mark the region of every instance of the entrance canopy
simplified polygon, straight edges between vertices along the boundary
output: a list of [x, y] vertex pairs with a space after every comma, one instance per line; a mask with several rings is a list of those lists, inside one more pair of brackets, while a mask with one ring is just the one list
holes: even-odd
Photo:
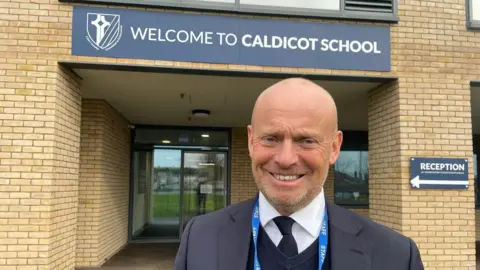
[[[249, 124], [251, 112], [256, 99], [262, 91], [282, 78], [291, 76], [273, 74], [243, 73], [233, 72], [229, 73], [212, 71], [208, 74], [196, 75], [178, 70], [169, 72], [148, 72], [76, 67], [73, 70], [83, 78], [81, 88], [83, 99], [103, 99], [121, 113], [131, 124], [154, 125], [229, 127], [244, 127]], [[311, 78], [331, 93], [338, 106], [340, 128], [346, 130], [367, 130], [368, 91], [385, 82], [389, 78], [347, 78], [333, 77]], [[197, 117], [191, 113], [195, 110], [207, 110], [210, 114], [206, 117], [201, 112]]]

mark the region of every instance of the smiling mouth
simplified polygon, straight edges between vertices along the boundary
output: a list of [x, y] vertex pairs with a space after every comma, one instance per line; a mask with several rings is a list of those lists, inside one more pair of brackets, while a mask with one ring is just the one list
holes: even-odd
[[283, 174], [278, 174], [270, 173], [276, 180], [283, 181], [294, 181], [299, 179], [300, 178], [304, 176], [304, 174], [287, 175]]

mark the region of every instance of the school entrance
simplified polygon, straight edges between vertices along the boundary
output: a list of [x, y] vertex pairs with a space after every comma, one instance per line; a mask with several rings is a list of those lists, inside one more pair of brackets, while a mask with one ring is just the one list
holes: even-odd
[[[184, 228], [193, 217], [210, 213], [232, 204], [255, 196], [257, 189], [252, 175], [248, 146], [247, 130], [255, 100], [264, 89], [284, 78], [299, 76], [298, 74], [257, 72], [253, 71], [206, 71], [191, 69], [94, 64], [68, 63], [69, 67], [81, 78], [81, 112], [80, 175], [78, 185], [78, 217], [76, 251], [76, 267], [80, 269], [94, 267], [121, 269], [171, 269]], [[380, 93], [386, 84], [394, 82], [396, 78], [380, 77], [323, 75], [304, 76], [328, 90], [336, 101], [340, 128], [345, 134], [339, 160], [331, 169], [325, 185], [325, 195], [336, 203], [369, 217], [370, 190], [369, 145], [369, 124], [378, 123], [374, 115], [368, 113], [378, 105], [371, 96]]]
[[191, 218], [224, 208], [227, 204], [227, 186], [229, 174], [229, 142], [230, 134], [228, 130], [180, 128], [136, 127], [134, 134], [133, 172], [131, 195], [133, 205], [131, 213], [132, 218], [130, 231], [132, 242], [175, 242], [179, 241], [184, 228]]

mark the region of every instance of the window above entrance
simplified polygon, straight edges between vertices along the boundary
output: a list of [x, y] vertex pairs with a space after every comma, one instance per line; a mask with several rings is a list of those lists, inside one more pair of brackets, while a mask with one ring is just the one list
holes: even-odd
[[186, 9], [220, 11], [265, 15], [296, 16], [301, 16], [325, 18], [340, 19], [351, 19], [394, 22], [398, 21], [397, 16], [397, 0], [324, 0], [320, 1], [314, 0], [300, 0], [296, 1], [284, 0], [58, 0], [61, 2], [94, 2], [98, 3], [143, 6], [167, 8], [169, 7]]
[[135, 130], [135, 140], [134, 144], [139, 148], [144, 147], [167, 148], [180, 146], [184, 148], [192, 147], [199, 148], [228, 148], [230, 136], [229, 130], [218, 129], [180, 128], [158, 127], [137, 127]]

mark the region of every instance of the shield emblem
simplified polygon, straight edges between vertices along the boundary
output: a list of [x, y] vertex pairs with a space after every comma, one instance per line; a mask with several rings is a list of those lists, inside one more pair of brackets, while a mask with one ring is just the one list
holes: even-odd
[[87, 33], [87, 37], [86, 37], [89, 42], [95, 49], [107, 51], [114, 47], [119, 41], [121, 37], [122, 31], [122, 27], [120, 23], [120, 15], [115, 14], [95, 13], [87, 13], [87, 23], [86, 27]]

